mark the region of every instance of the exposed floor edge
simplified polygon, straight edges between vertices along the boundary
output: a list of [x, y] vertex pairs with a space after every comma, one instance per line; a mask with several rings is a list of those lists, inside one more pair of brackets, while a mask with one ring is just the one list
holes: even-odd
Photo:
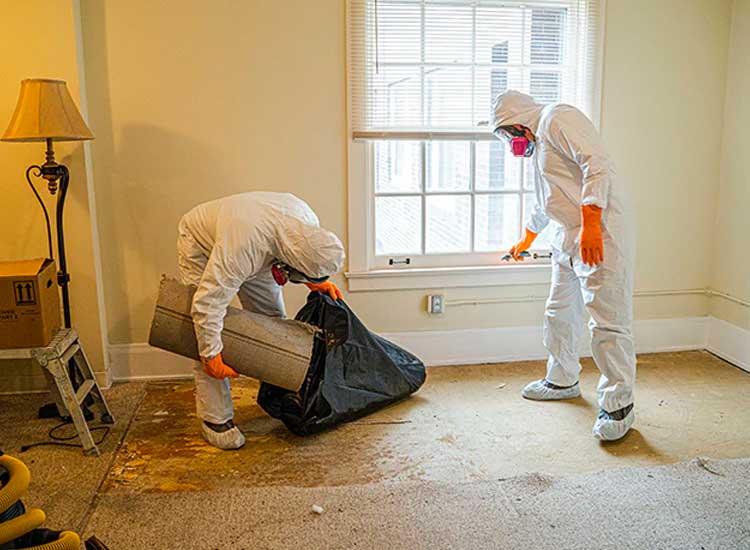
[[116, 446], [109, 459], [109, 462], [91, 499], [77, 527], [77, 532], [81, 533], [85, 531], [92, 515], [95, 509], [103, 487], [117, 459], [119, 453], [127, 437], [146, 396], [146, 388], [144, 384], [137, 402], [134, 405], [128, 422], [119, 439]]

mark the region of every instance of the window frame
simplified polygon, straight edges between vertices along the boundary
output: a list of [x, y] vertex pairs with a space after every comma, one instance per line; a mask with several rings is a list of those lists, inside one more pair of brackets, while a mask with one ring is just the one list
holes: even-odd
[[[353, 138], [352, 110], [347, 108], [348, 200], [348, 270], [345, 274], [351, 291], [441, 288], [451, 287], [512, 286], [548, 283], [551, 270], [547, 250], [531, 249], [543, 256], [529, 259], [523, 263], [500, 263], [497, 252], [478, 252], [447, 254], [419, 254], [419, 265], [415, 265], [408, 254], [400, 255], [378, 256], [375, 252], [375, 184], [374, 141]], [[464, 132], [451, 136], [456, 140], [468, 140], [471, 144], [471, 183], [468, 191], [428, 193], [424, 180], [426, 169], [425, 143], [420, 147], [421, 155], [422, 184], [420, 192], [393, 193], [394, 196], [421, 196], [443, 194], [470, 195], [472, 204], [471, 239], [473, 249], [476, 227], [474, 204], [478, 194], [497, 195], [510, 194], [519, 196], [520, 226], [524, 226], [524, 202], [531, 191], [525, 185], [525, 172], [528, 162], [522, 162], [520, 185], [517, 189], [478, 191], [474, 189], [476, 166], [475, 142], [487, 139], [488, 132], [477, 131], [473, 136]], [[593, 68], [593, 82], [586, 84], [590, 89], [591, 118], [598, 130], [601, 116], [602, 70], [604, 54], [603, 50], [605, 27], [606, 0], [598, 0], [601, 20], [598, 27], [599, 33], [593, 37], [597, 53]], [[559, 6], [562, 2], [551, 0], [531, 1], [525, 4], [543, 7]], [[422, 197], [422, 240], [424, 245], [426, 223], [424, 201]], [[352, 106], [352, 88], [347, 80], [347, 105]], [[379, 196], [388, 196], [392, 193], [378, 193]], [[347, 24], [347, 36], [352, 32]], [[389, 265], [388, 258], [395, 260]], [[585, 40], [592, 40], [588, 34]]]
[[[526, 186], [529, 164], [521, 159], [513, 159], [508, 152], [506, 160], [511, 159], [517, 163], [515, 178], [519, 186], [515, 188], [489, 189], [476, 189], [476, 177], [477, 163], [476, 146], [480, 141], [489, 142], [488, 140], [462, 140], [469, 144], [469, 184], [467, 189], [459, 190], [428, 190], [426, 181], [428, 157], [427, 153], [428, 141], [420, 141], [420, 157], [421, 175], [420, 190], [397, 192], [390, 191], [382, 192], [376, 190], [374, 165], [369, 171], [370, 213], [372, 221], [371, 236], [368, 240], [368, 265], [374, 269], [387, 269], [405, 266], [420, 268], [485, 267], [497, 263], [499, 251], [476, 251], [476, 243], [477, 220], [476, 213], [476, 199], [480, 196], [514, 196], [518, 198], [518, 235], [522, 234], [525, 220], [526, 202], [535, 191]], [[376, 227], [375, 216], [376, 200], [380, 197], [421, 197], [421, 249], [419, 253], [383, 254], [378, 255], [376, 251]], [[468, 196], [471, 202], [470, 233], [470, 250], [466, 252], [444, 253], [428, 252], [427, 247], [427, 213], [426, 202], [427, 198], [437, 196]], [[529, 252], [540, 254], [544, 257], [526, 259], [530, 263], [548, 263], [549, 248], [534, 247]], [[375, 156], [376, 142], [369, 142], [370, 149], [367, 153], [371, 163]], [[403, 264], [408, 258], [409, 264]]]

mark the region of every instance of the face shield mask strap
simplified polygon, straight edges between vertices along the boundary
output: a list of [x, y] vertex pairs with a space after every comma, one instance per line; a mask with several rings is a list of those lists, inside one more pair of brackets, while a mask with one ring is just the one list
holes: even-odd
[[501, 126], [497, 127], [493, 133], [497, 137], [507, 142], [509, 142], [512, 138], [517, 137], [525, 137], [526, 134], [523, 126], [519, 124], [520, 125], [511, 125]]

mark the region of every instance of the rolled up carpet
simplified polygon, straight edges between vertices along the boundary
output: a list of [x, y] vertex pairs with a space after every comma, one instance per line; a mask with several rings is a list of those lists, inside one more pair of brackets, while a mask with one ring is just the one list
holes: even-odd
[[[239, 373], [292, 391], [299, 390], [306, 378], [312, 358], [315, 339], [321, 332], [319, 328], [297, 321], [270, 317], [230, 306], [225, 317], [222, 338], [224, 346], [222, 353], [224, 361]], [[193, 359], [200, 359], [191, 314], [192, 298], [196, 288], [185, 285], [172, 278], [162, 277], [149, 338], [150, 345]]]

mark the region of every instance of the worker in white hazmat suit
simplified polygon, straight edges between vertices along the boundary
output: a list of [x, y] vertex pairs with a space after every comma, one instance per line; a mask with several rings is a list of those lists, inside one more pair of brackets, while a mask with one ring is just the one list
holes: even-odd
[[319, 227], [318, 217], [305, 202], [290, 194], [263, 192], [249, 192], [219, 199], [197, 206], [183, 216], [179, 223], [177, 244], [180, 270], [183, 283], [197, 286], [191, 309], [201, 361], [194, 364], [197, 415], [203, 420], [202, 428], [205, 438], [212, 444], [223, 449], [237, 449], [245, 443], [244, 434], [233, 424], [233, 408], [228, 378], [239, 375], [223, 362], [221, 333], [227, 308], [237, 295], [244, 309], [274, 317], [285, 317], [285, 310], [281, 287], [287, 280], [305, 284], [313, 291], [325, 292], [335, 299], [342, 299], [341, 291], [326, 279], [340, 270], [344, 259], [344, 248], [336, 235]]
[[634, 226], [625, 191], [614, 179], [614, 168], [591, 121], [575, 107], [563, 104], [541, 105], [525, 94], [509, 90], [497, 98], [494, 107], [494, 131], [496, 136], [508, 141], [514, 155], [533, 159], [535, 170], [536, 207], [527, 219], [523, 237], [508, 253], [516, 260], [524, 260], [521, 254], [530, 248], [536, 236], [552, 221], [555, 233], [552, 245], [552, 281], [544, 319], [544, 342], [549, 354], [545, 378], [529, 384], [522, 390], [525, 398], [539, 400], [567, 399], [580, 396], [578, 344], [583, 327], [584, 313], [588, 312], [593, 357], [601, 373], [598, 389], [600, 412], [593, 428], [593, 435], [600, 440], [615, 440], [624, 436], [633, 424], [635, 414], [633, 410], [636, 363], [632, 330], [632, 312], [634, 245]]

